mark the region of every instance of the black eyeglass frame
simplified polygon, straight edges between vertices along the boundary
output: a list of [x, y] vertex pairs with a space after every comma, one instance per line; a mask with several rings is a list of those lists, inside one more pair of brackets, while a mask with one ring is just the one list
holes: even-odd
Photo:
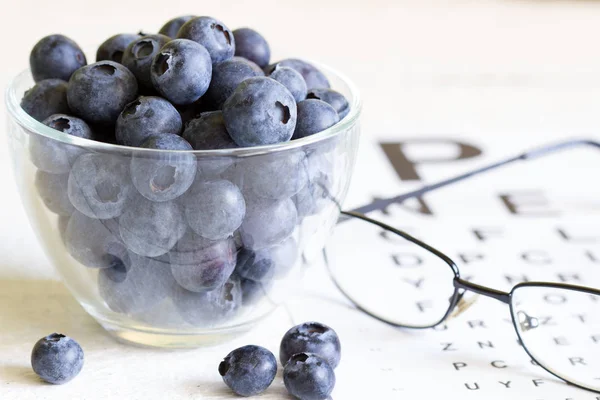
[[[579, 147], [592, 147], [600, 149], [600, 143], [593, 140], [582, 139], [568, 141], [543, 147], [488, 165], [458, 176], [425, 186], [420, 189], [387, 199], [379, 199], [369, 205], [350, 211], [340, 211], [342, 215], [353, 218], [357, 218], [391, 232], [426, 250], [440, 259], [450, 267], [454, 274], [453, 282], [454, 292], [450, 299], [448, 309], [442, 318], [435, 323], [427, 326], [411, 326], [394, 323], [383, 318], [364, 308], [358, 303], [338, 284], [333, 273], [329, 271], [332, 279], [339, 291], [347, 298], [361, 311], [375, 319], [395, 327], [415, 329], [428, 329], [438, 326], [449, 318], [466, 292], [474, 293], [497, 300], [508, 305], [513, 325], [522, 346], [531, 359], [550, 374], [574, 386], [600, 394], [600, 389], [596, 389], [579, 384], [562, 377], [538, 361], [528, 349], [523, 341], [517, 325], [512, 300], [512, 296], [515, 291], [524, 287], [541, 287], [567, 290], [594, 295], [600, 297], [600, 289], [564, 283], [533, 281], [519, 283], [507, 292], [484, 286], [462, 279], [457, 264], [448, 256], [439, 250], [401, 230], [395, 228], [383, 222], [367, 217], [364, 213], [384, 209], [391, 204], [400, 203], [408, 199], [422, 196], [424, 194], [483, 173], [520, 161], [531, 160], [561, 150]], [[327, 260], [326, 252], [324, 251], [327, 266], [329, 267]]]
[[450, 299], [447, 311], [439, 321], [427, 326], [414, 326], [399, 324], [381, 317], [366, 309], [353, 299], [338, 283], [333, 273], [329, 272], [338, 290], [360, 310], [371, 317], [394, 327], [414, 329], [428, 329], [433, 328], [441, 324], [449, 318], [466, 292], [474, 293], [497, 300], [508, 305], [512, 323], [522, 346], [532, 360], [545, 370], [554, 376], [574, 386], [600, 394], [600, 389], [595, 389], [578, 384], [562, 377], [541, 363], [528, 349], [520, 333], [515, 316], [512, 300], [514, 291], [524, 287], [540, 287], [567, 290], [593, 295], [600, 297], [600, 289], [565, 283], [534, 281], [519, 283], [512, 288], [510, 292], [506, 292], [484, 286], [462, 279], [457, 264], [448, 256], [439, 250], [401, 230], [395, 228], [383, 222], [368, 217], [360, 213], [351, 211], [342, 211], [341, 214], [353, 218], [357, 218], [398, 235], [429, 252], [439, 258], [451, 268], [454, 274], [453, 282], [454, 292]]

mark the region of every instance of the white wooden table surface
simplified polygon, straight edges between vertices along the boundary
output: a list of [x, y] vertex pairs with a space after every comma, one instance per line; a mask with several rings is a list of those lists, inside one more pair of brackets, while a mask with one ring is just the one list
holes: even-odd
[[[370, 142], [375, 138], [438, 136], [464, 137], [485, 144], [488, 156], [499, 156], [541, 142], [574, 134], [581, 135], [595, 134], [600, 126], [600, 22], [600, 2], [589, 1], [449, 0], [396, 0], [212, 1], [100, 0], [22, 0], [18, 2], [1, 1], [0, 23], [1, 50], [0, 86], [5, 87], [12, 77], [27, 66], [29, 50], [38, 39], [50, 33], [63, 33], [77, 41], [93, 61], [97, 45], [114, 33], [157, 30], [169, 17], [185, 14], [212, 15], [224, 21], [232, 29], [246, 25], [260, 30], [271, 43], [274, 59], [295, 56], [318, 60], [346, 73], [362, 91], [364, 104], [362, 149], [348, 203], [360, 203], [362, 187], [373, 181], [369, 166]], [[293, 322], [317, 319], [336, 327], [343, 337], [358, 340], [351, 325], [346, 325], [334, 306], [338, 295], [321, 270], [312, 270], [305, 279], [306, 295], [289, 302], [295, 321], [282, 309], [256, 331], [232, 343], [216, 348], [177, 352], [140, 349], [117, 344], [88, 316], [64, 288], [42, 252], [27, 221], [14, 184], [6, 143], [0, 142], [0, 176], [4, 183], [0, 199], [0, 386], [0, 399], [222, 399], [231, 397], [215, 371], [219, 361], [234, 346], [252, 342], [276, 351], [281, 336]], [[79, 378], [61, 387], [40, 384], [29, 367], [29, 353], [38, 337], [60, 330], [76, 338], [86, 350], [86, 365]], [[347, 353], [339, 370], [334, 399], [353, 399], [370, 393], [358, 379], [367, 360], [355, 360]], [[262, 399], [287, 398], [279, 378]]]

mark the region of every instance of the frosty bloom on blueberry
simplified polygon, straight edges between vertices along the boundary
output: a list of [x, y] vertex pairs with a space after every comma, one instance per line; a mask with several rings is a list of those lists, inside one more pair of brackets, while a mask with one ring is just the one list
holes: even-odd
[[280, 351], [280, 362], [285, 365], [292, 356], [297, 353], [312, 353], [324, 358], [334, 369], [339, 364], [341, 356], [341, 348], [339, 339], [335, 331], [329, 327], [323, 324], [315, 322], [308, 322], [292, 328], [287, 332], [281, 342]]
[[125, 51], [130, 44], [141, 37], [139, 34], [118, 34], [109, 38], [99, 46], [96, 55], [96, 61], [110, 60], [119, 63], [121, 63]]
[[268, 350], [259, 346], [249, 345], [237, 349], [228, 354], [219, 365], [218, 370], [224, 381], [235, 393], [241, 396], [253, 396], [263, 392], [272, 384], [277, 372], [277, 362], [273, 354]]
[[159, 35], [160, 34], [173, 38], [175, 38], [181, 26], [187, 22], [196, 17], [192, 15], [182, 16], [174, 18], [170, 20], [162, 26], [159, 31]]
[[212, 68], [210, 55], [203, 46], [190, 40], [182, 39], [176, 39], [167, 43], [153, 59], [150, 73], [152, 84], [163, 96], [175, 104], [183, 105], [190, 104], [198, 100], [208, 89], [211, 80]]
[[233, 140], [240, 146], [244, 147], [273, 144], [288, 141], [292, 137], [296, 123], [296, 103], [292, 95], [286, 87], [271, 78], [261, 77], [253, 77], [245, 80], [241, 83], [223, 105], [223, 113], [226, 127]]
[[68, 81], [74, 71], [86, 65], [86, 58], [81, 49], [74, 41], [63, 35], [51, 35], [41, 39], [34, 47], [30, 54], [30, 66], [33, 77], [36, 82], [47, 79], [60, 79], [64, 81]]
[[139, 38], [130, 43], [125, 50], [122, 57], [122, 64], [134, 74], [138, 81], [140, 87], [153, 90], [150, 71], [154, 57], [166, 43], [170, 41], [170, 37], [159, 34], [157, 35], [147, 35]]
[[110, 61], [102, 61], [79, 69], [70, 77], [67, 93], [67, 97], [70, 109], [78, 116], [91, 123], [114, 124], [125, 105], [134, 100], [137, 95], [138, 85], [134, 75], [126, 68], [120, 64]]
[[297, 353], [289, 360], [285, 366], [283, 375], [285, 387], [291, 395], [301, 400], [323, 400], [327, 399], [333, 390], [336, 382], [334, 371], [327, 361], [316, 354], [306, 353]]
[[84, 363], [84, 354], [82, 349], [76, 341], [67, 336], [58, 333], [54, 333], [41, 339], [35, 344], [31, 356], [31, 362], [34, 372], [47, 382], [54, 384], [63, 384], [71, 380], [78, 375], [82, 368]]
[[215, 18], [204, 16], [200, 16], [192, 19], [183, 24], [177, 34], [177, 38], [189, 39], [198, 43], [204, 47], [208, 51], [213, 64], [219, 63], [230, 59], [235, 54], [235, 40], [233, 34], [225, 24]]
[[182, 121], [178, 112], [170, 102], [160, 97], [152, 96], [141, 96], [134, 101], [126, 105], [120, 114], [116, 122], [115, 135], [117, 143], [128, 146], [140, 146], [151, 136], [163, 134], [170, 134], [179, 135], [182, 129]]

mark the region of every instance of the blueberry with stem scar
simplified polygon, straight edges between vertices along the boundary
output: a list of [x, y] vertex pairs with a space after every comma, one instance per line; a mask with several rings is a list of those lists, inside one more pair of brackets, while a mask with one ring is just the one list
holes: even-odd
[[[196, 159], [193, 154], [182, 152], [173, 153], [163, 152], [157, 152], [156, 154], [134, 153], [131, 162], [131, 179], [138, 192], [148, 199], [157, 202], [172, 200], [184, 194], [193, 183], [196, 173]], [[179, 151], [192, 150], [190, 144], [180, 136], [172, 134], [165, 134], [150, 137], [142, 144], [140, 148]]]
[[287, 88], [273, 79], [265, 77], [253, 77], [242, 82], [224, 104], [223, 113], [226, 127], [231, 137], [239, 146], [247, 147], [280, 143], [290, 140], [296, 126], [296, 103], [292, 95]]
[[248, 345], [234, 350], [227, 355], [219, 365], [218, 370], [226, 385], [230, 388], [237, 394], [241, 396], [253, 396], [263, 392], [272, 384], [277, 372], [277, 362], [273, 354], [268, 350], [262, 347], [253, 345]]
[[31, 354], [31, 362], [34, 372], [45, 381], [52, 384], [63, 384], [71, 380], [78, 375], [83, 367], [84, 361], [84, 354], [80, 345], [74, 339], [56, 332], [41, 339], [35, 344]]
[[168, 101], [160, 97], [154, 96], [141, 96], [134, 101], [126, 105], [117, 120], [115, 132], [117, 143], [128, 146], [133, 146], [138, 147], [151, 136], [166, 134], [170, 134], [179, 135], [182, 129], [182, 122], [180, 114], [174, 106]]
[[209, 87], [212, 73], [212, 66], [209, 53], [203, 46], [193, 41], [185, 39], [177, 39], [171, 41], [161, 48], [153, 60], [150, 74], [152, 83], [161, 95], [173, 103], [179, 105], [192, 104], [205, 94]]
[[110, 61], [101, 61], [78, 69], [70, 78], [67, 93], [69, 106], [73, 113], [90, 123], [110, 125], [115, 123], [123, 108], [137, 97], [138, 85], [135, 76], [123, 65]]
[[144, 35], [129, 44], [124, 53], [122, 59], [122, 64], [130, 70], [134, 74], [142, 88], [153, 90], [150, 71], [154, 57], [160, 50], [171, 38], [164, 35], [158, 34], [156, 35]]
[[201, 16], [192, 19], [185, 23], [180, 29], [177, 34], [177, 38], [187, 39], [195, 41], [205, 47], [209, 54], [213, 64], [216, 64], [227, 60], [233, 57], [235, 52], [235, 40], [233, 34], [225, 24], [218, 20], [211, 17]]

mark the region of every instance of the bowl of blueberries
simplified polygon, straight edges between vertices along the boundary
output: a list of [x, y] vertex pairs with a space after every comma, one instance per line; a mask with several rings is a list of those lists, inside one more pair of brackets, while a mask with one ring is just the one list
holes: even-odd
[[6, 90], [9, 140], [16, 179], [30, 222], [45, 252], [76, 299], [104, 328], [122, 341], [160, 347], [190, 347], [221, 341], [248, 329], [270, 313], [297, 287], [303, 270], [312, 257], [319, 254], [335, 224], [351, 178], [359, 137], [360, 99], [351, 81], [328, 67], [296, 58], [272, 62], [268, 42], [252, 28], [230, 30], [222, 21], [206, 16], [183, 16], [168, 21], [157, 33], [118, 34], [109, 38], [98, 47], [95, 62], [91, 64], [74, 40], [58, 34], [42, 38], [30, 52], [30, 68], [16, 77]]

